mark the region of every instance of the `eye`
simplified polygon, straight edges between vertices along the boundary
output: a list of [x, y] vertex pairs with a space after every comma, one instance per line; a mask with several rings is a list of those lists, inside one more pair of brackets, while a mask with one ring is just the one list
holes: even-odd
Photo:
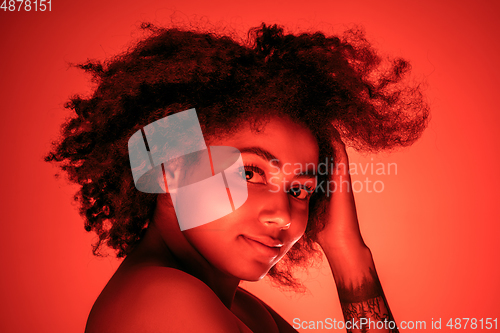
[[304, 200], [310, 197], [311, 193], [312, 193], [312, 189], [304, 187], [292, 187], [288, 192], [289, 194], [296, 198], [300, 200]]
[[251, 165], [248, 165], [244, 166], [244, 170], [241, 171], [241, 175], [245, 178], [247, 182], [261, 184], [266, 184], [267, 182], [266, 181], [265, 174], [263, 170], [255, 166]]

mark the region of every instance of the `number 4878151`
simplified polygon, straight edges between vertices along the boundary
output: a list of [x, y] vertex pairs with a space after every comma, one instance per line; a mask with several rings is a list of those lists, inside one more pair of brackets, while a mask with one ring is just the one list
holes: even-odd
[[51, 0], [3, 0], [2, 5], [1, 3], [0, 9], [4, 11], [44, 11], [51, 11]]
[[487, 330], [491, 329], [498, 330], [497, 322], [497, 318], [479, 318], [481, 319], [473, 318], [454, 318], [456, 319], [450, 318], [446, 325], [450, 329], [481, 329], [479, 330], [487, 329]]

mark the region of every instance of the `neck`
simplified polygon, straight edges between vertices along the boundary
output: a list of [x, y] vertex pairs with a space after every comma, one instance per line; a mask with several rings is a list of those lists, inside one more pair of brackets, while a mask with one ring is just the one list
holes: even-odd
[[169, 209], [162, 205], [157, 205], [153, 221], [150, 224], [143, 238], [135, 249], [127, 258], [127, 262], [138, 264], [155, 265], [174, 268], [185, 272], [197, 278], [206, 284], [218, 297], [225, 306], [230, 310], [240, 279], [225, 274], [210, 264], [189, 242], [179, 228], [175, 214], [174, 209]]

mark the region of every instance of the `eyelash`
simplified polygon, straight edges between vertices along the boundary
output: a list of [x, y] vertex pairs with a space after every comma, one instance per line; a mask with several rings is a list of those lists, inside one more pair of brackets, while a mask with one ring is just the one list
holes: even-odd
[[312, 194], [313, 192], [313, 188], [309, 186], [305, 185], [301, 185], [300, 188], [305, 189], [308, 193]]
[[251, 171], [256, 173], [265, 178], [265, 172], [260, 168], [254, 165], [250, 165], [252, 164], [248, 165], [244, 165], [244, 171]]
[[[260, 168], [255, 165], [250, 164], [248, 165], [244, 165], [244, 170], [242, 170], [242, 172], [251, 171], [263, 177], [267, 184], [267, 182], [265, 174], [265, 172]], [[311, 197], [314, 193], [314, 189], [310, 186], [306, 185], [300, 185], [293, 188], [295, 189], [299, 188], [306, 191], [308, 193], [307, 197], [303, 199], [298, 199], [300, 200], [304, 200]]]
[[307, 192], [307, 196], [304, 198], [298, 200], [305, 200], [311, 197], [314, 193], [314, 189], [312, 187], [305, 185], [301, 185], [299, 186], [294, 187], [291, 189], [298, 189], [305, 190]]

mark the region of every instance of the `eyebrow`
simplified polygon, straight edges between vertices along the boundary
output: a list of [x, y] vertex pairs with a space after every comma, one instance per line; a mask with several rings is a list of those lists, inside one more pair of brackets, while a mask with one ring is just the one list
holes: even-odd
[[303, 172], [302, 172], [295, 176], [295, 178], [304, 178], [311, 179], [316, 178], [316, 174], [317, 174], [316, 170], [312, 169], [310, 169]]
[[[282, 168], [282, 164], [278, 158], [274, 155], [268, 151], [262, 148], [258, 147], [245, 147], [238, 150], [242, 153], [249, 153], [254, 154], [269, 162], [274, 163], [277, 167]], [[316, 169], [309, 169], [296, 175], [295, 178], [301, 179], [302, 178], [307, 178], [309, 179], [316, 178]]]
[[278, 158], [274, 155], [272, 154], [268, 151], [259, 147], [246, 147], [248, 148], [243, 148], [239, 149], [241, 153], [251, 153], [256, 155], [269, 162], [274, 163], [281, 169], [282, 165]]

